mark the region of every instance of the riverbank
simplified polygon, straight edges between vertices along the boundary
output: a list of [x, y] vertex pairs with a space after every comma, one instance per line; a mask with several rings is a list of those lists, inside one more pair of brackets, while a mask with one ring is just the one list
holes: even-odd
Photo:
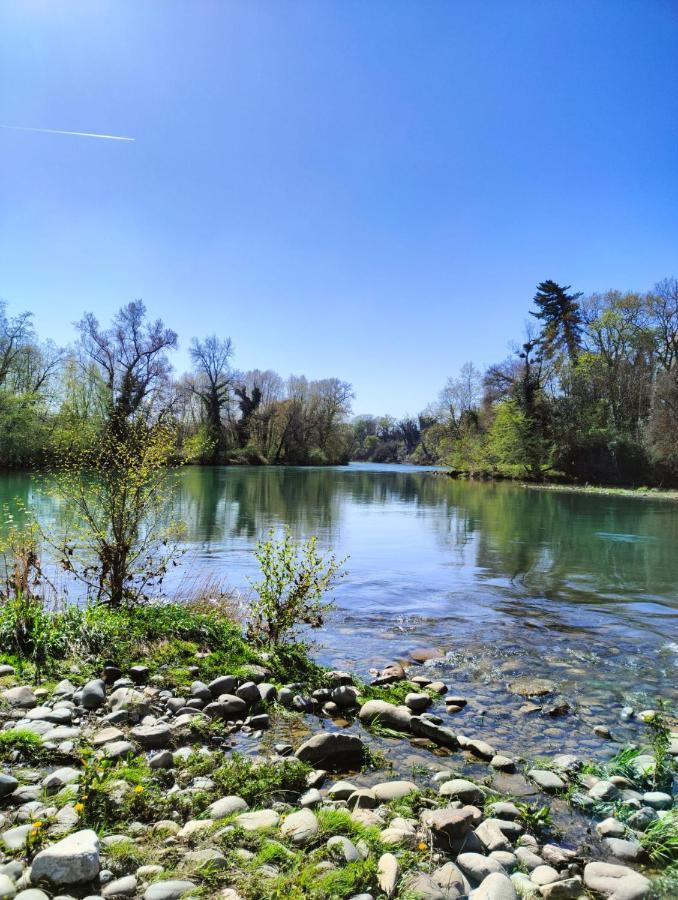
[[678, 489], [669, 489], [642, 487], [637, 488], [570, 484], [560, 484], [521, 482], [522, 487], [545, 491], [587, 494], [606, 496], [635, 497], [674, 501], [678, 500]]
[[[73, 618], [59, 620], [60, 631], [72, 622], [60, 656], [43, 655], [38, 681], [34, 660], [14, 654], [0, 669], [0, 847], [0, 897], [35, 900], [56, 896], [164, 900], [187, 895], [232, 899], [376, 897], [445, 899], [469, 896], [491, 900], [516, 897], [575, 898], [588, 891], [613, 898], [675, 897], [676, 817], [673, 794], [678, 737], [674, 721], [660, 708], [607, 710], [616, 726], [594, 725], [585, 741], [576, 697], [563, 697], [555, 681], [514, 672], [507, 678], [502, 703], [513, 737], [510, 747], [484, 725], [484, 691], [447, 680], [451, 654], [423, 647], [375, 672], [369, 685], [348, 672], [321, 670], [298, 647], [264, 655], [251, 649], [225, 611], [171, 606], [96, 613], [78, 627]], [[582, 752], [565, 743], [547, 757], [535, 757], [521, 722], [541, 722], [542, 731], [565, 719]], [[591, 738], [603, 749], [591, 758]]]

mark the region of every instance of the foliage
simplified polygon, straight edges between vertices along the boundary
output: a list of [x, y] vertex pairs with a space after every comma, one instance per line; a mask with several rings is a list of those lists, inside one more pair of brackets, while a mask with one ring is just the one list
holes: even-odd
[[324, 595], [344, 574], [341, 563], [332, 553], [325, 556], [318, 551], [316, 537], [311, 537], [298, 545], [292, 537], [289, 527], [285, 527], [281, 537], [277, 538], [274, 531], [270, 531], [267, 539], [258, 542], [255, 552], [261, 571], [262, 579], [252, 585], [257, 595], [252, 604], [248, 634], [255, 643], [272, 648], [290, 640], [302, 625], [318, 628], [322, 626], [324, 617], [333, 604], [323, 600]]
[[84, 448], [72, 444], [61, 448], [57, 465], [56, 493], [65, 503], [70, 518], [66, 539], [56, 547], [62, 567], [83, 582], [94, 599], [117, 606], [146, 599], [150, 591], [159, 589], [169, 565], [177, 554], [177, 527], [171, 518], [172, 477], [167, 468], [173, 453], [174, 429], [163, 421], [148, 425], [143, 419], [115, 427], [109, 427], [90, 445]]
[[664, 866], [678, 862], [678, 810], [674, 809], [665, 812], [653, 822], [647, 828], [640, 836], [640, 842], [646, 852], [653, 863]]
[[12, 728], [0, 732], [0, 759], [4, 761], [9, 759], [13, 753], [17, 753], [21, 756], [31, 760], [37, 760], [46, 753], [39, 735], [21, 728]]

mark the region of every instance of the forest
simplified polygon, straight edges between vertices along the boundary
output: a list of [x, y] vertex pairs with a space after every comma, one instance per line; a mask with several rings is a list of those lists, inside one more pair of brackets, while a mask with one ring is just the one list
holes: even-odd
[[552, 479], [588, 483], [668, 486], [678, 484], [678, 280], [668, 277], [646, 293], [611, 291], [584, 296], [549, 279], [538, 284], [524, 338], [507, 358], [482, 370], [472, 362], [465, 363], [457, 376], [449, 378], [436, 401], [416, 417], [360, 416], [353, 423], [356, 459], [389, 462], [443, 463], [456, 474], [472, 477], [504, 477], [539, 480]]
[[239, 371], [234, 364], [234, 345], [230, 337], [213, 335], [190, 341], [191, 370], [178, 376], [171, 365], [179, 336], [161, 320], [150, 320], [141, 299], [122, 307], [105, 327], [89, 312], [75, 326], [74, 345], [63, 348], [37, 337], [30, 312], [11, 313], [5, 303], [0, 304], [0, 465], [6, 468], [48, 468], [64, 447], [92, 443], [114, 423], [139, 421], [169, 424], [177, 458], [200, 464], [309, 465], [345, 464], [350, 460], [444, 464], [457, 476], [563, 480], [589, 483], [673, 486], [678, 482], [678, 280], [668, 277], [646, 293], [611, 291], [585, 296], [549, 279], [538, 284], [524, 337], [506, 359], [482, 370], [470, 361], [442, 387], [439, 398], [416, 416], [352, 416], [352, 385], [336, 377], [314, 380], [301, 376], [282, 377], [272, 370]]

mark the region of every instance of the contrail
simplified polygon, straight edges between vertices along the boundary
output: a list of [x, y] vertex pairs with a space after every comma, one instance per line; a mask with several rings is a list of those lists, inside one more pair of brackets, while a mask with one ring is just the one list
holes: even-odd
[[7, 125], [0, 125], [1, 129], [50, 134], [54, 134], [85, 137], [108, 140], [130, 142], [135, 142], [135, 138], [105, 134], [81, 132], [30, 127]]

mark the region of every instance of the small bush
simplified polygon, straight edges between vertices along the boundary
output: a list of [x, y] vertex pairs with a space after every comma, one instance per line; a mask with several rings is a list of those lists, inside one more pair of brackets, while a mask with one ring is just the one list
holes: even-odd
[[261, 571], [262, 579], [252, 585], [258, 597], [252, 603], [248, 635], [255, 643], [273, 648], [288, 640], [304, 625], [316, 628], [323, 626], [324, 617], [333, 604], [323, 600], [325, 593], [345, 574], [342, 570], [343, 561], [338, 561], [332, 553], [324, 557], [317, 549], [317, 537], [312, 537], [297, 545], [287, 526], [281, 537], [276, 539], [275, 532], [270, 531], [267, 539], [258, 542], [255, 552]]

